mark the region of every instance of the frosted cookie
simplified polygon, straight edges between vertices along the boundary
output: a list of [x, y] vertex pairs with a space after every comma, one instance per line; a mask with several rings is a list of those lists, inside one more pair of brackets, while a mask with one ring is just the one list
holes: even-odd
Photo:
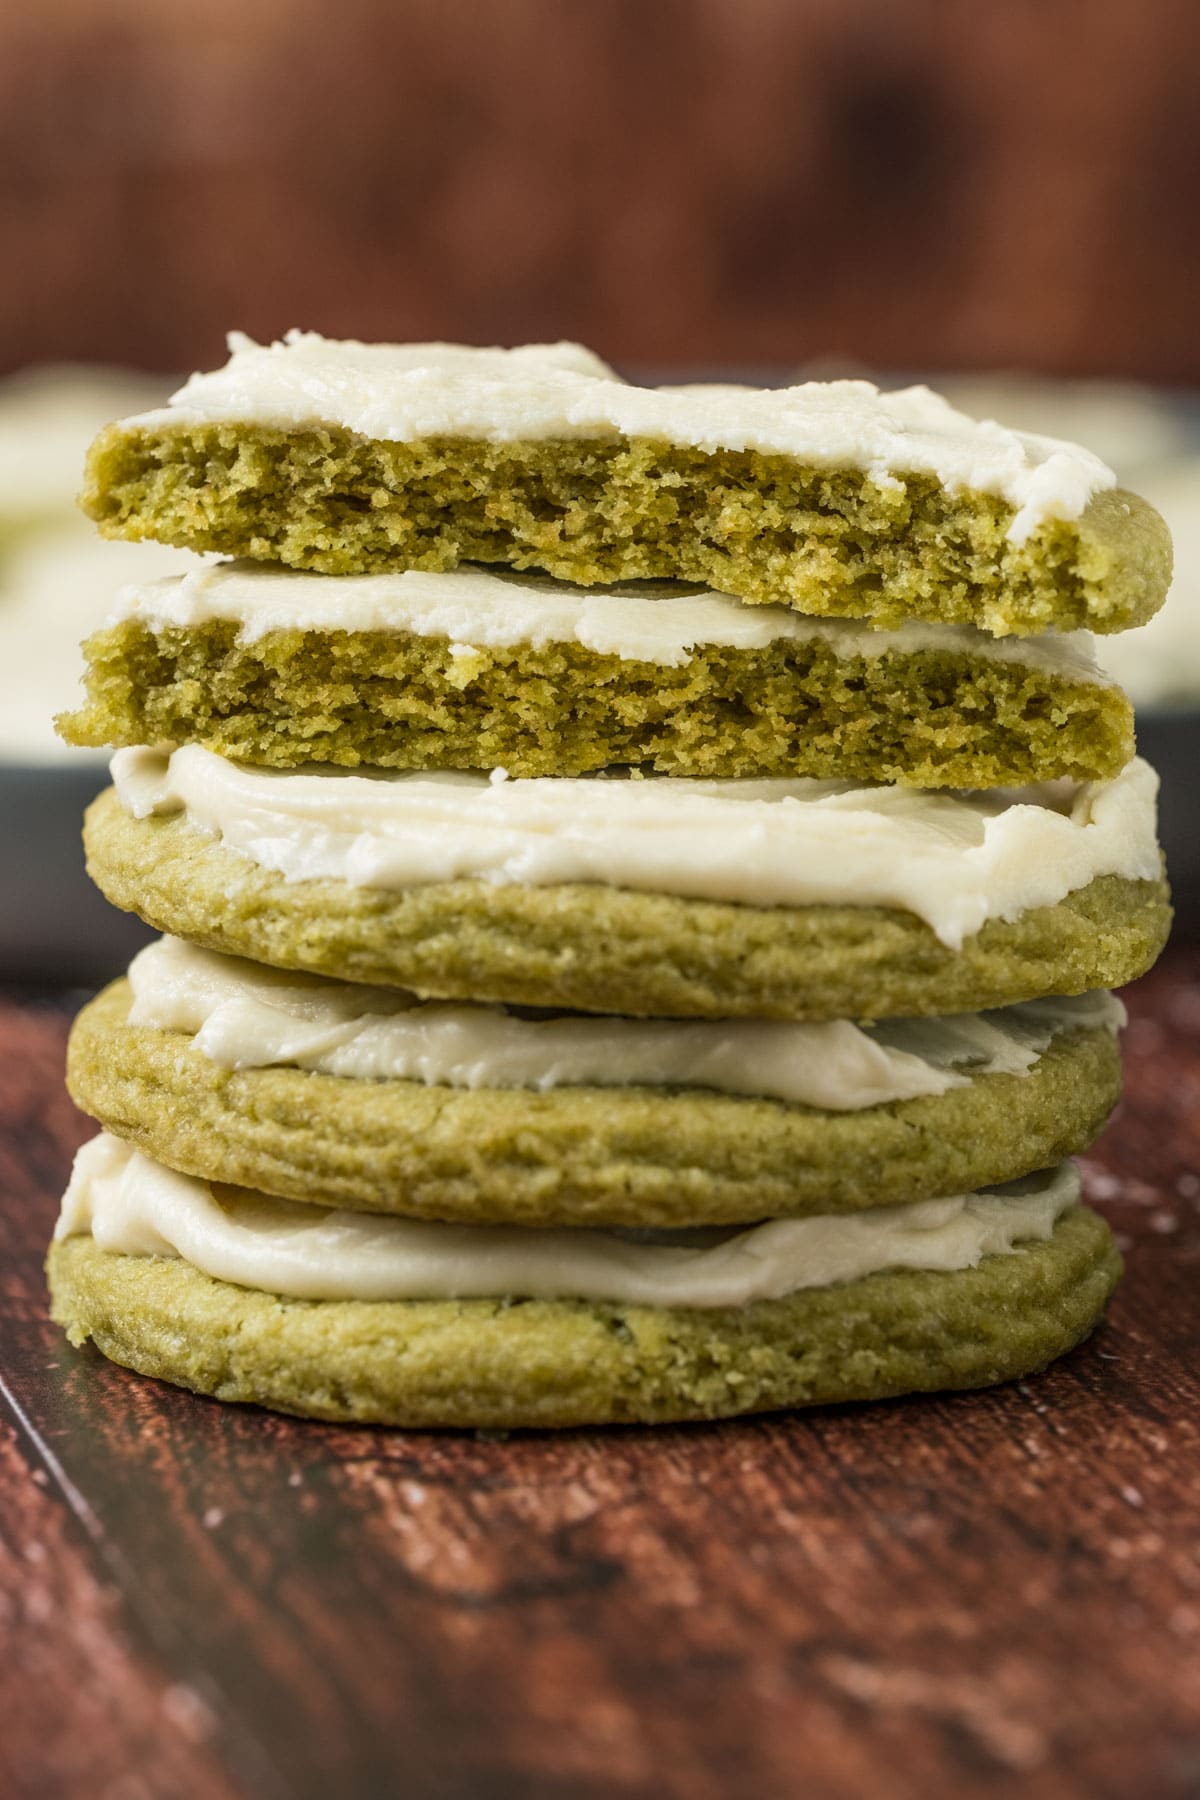
[[67, 1085], [80, 1108], [154, 1158], [190, 1174], [322, 1206], [461, 1221], [545, 1225], [683, 1226], [857, 1210], [1003, 1183], [1049, 1165], [1093, 1141], [1120, 1093], [1119, 1002], [1104, 992], [978, 1015], [861, 1029], [848, 1022], [668, 1021], [518, 1013], [500, 1007], [420, 1001], [400, 991], [330, 983], [227, 958], [169, 938], [140, 953], [129, 973], [81, 1012], [71, 1035]]
[[867, 381], [815, 383], [779, 390], [716, 387], [645, 389], [623, 383], [588, 350], [565, 344], [500, 351], [441, 345], [364, 345], [295, 332], [268, 349], [235, 334], [225, 369], [193, 377], [166, 407], [111, 426], [92, 445], [82, 503], [106, 535], [144, 538], [341, 575], [400, 569], [448, 570], [464, 560], [532, 567], [587, 585], [669, 577], [701, 582], [742, 599], [893, 626], [909, 618], [976, 625], [999, 635], [1086, 626], [1109, 633], [1143, 621], [1160, 606], [1170, 580], [1170, 535], [1152, 506], [1117, 487], [1108, 467], [1080, 447], [970, 419], [924, 388], [883, 395]]
[[1171, 913], [1155, 833], [1156, 776], [1137, 759], [1110, 782], [961, 795], [811, 782], [688, 782], [679, 778], [500, 781], [474, 776], [249, 770], [191, 745], [171, 754], [126, 749], [113, 759], [116, 786], [92, 806], [84, 829], [90, 873], [110, 900], [167, 933], [255, 961], [446, 997], [653, 1017], [862, 1019], [963, 1012], [1122, 984], [1148, 968], [1164, 943]]
[[198, 1392], [320, 1418], [419, 1427], [544, 1427], [700, 1418], [993, 1383], [1037, 1370], [1075, 1345], [1098, 1324], [1121, 1269], [1106, 1223], [1077, 1204], [1078, 1182], [1070, 1165], [1013, 1188], [845, 1217], [781, 1221], [734, 1232], [659, 1234], [650, 1242], [600, 1232], [478, 1228], [325, 1212], [176, 1175], [102, 1137], [80, 1152], [48, 1264], [54, 1316], [77, 1346], [90, 1338], [110, 1359]]
[[244, 564], [222, 566], [124, 588], [104, 629], [88, 641], [87, 704], [59, 722], [67, 741], [88, 746], [194, 742], [254, 764], [283, 767], [310, 762], [412, 769], [505, 769], [516, 776], [577, 775], [616, 764], [687, 776], [830, 776], [924, 786], [991, 786], [1064, 776], [1085, 780], [1117, 773], [1133, 752], [1132, 708], [1095, 662], [1087, 635], [995, 639], [971, 627], [913, 622], [885, 634], [845, 620], [810, 620], [783, 606], [747, 608], [728, 596], [670, 584], [633, 584], [597, 593], [541, 577], [503, 576], [480, 569], [331, 579]]

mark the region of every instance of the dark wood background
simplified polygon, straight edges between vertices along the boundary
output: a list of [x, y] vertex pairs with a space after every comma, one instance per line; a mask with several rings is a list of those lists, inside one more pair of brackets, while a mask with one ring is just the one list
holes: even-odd
[[1200, 7], [1190, 0], [496, 0], [190, 0], [0, 0], [0, 368], [61, 356], [114, 359], [166, 370], [212, 365], [232, 324], [267, 337], [297, 323], [339, 334], [502, 341], [577, 335], [627, 367], [774, 367], [822, 357], [899, 369], [999, 365], [1200, 380], [1196, 309], [1200, 263]]
[[1128, 1093], [1114, 1128], [1087, 1162], [1088, 1186], [1126, 1245], [1129, 1271], [1106, 1329], [1045, 1376], [995, 1391], [684, 1429], [482, 1438], [332, 1429], [216, 1406], [72, 1351], [47, 1322], [40, 1265], [71, 1151], [87, 1130], [60, 1087], [66, 1006], [0, 1001], [0, 1794], [71, 1800], [381, 1800], [875, 1800], [996, 1800], [1168, 1800], [1200, 1794], [1200, 952], [1176, 951], [1132, 994]]

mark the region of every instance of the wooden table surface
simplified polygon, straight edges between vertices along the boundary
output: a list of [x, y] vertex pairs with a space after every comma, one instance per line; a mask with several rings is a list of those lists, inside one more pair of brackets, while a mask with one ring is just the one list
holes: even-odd
[[1046, 1376], [981, 1395], [843, 1408], [711, 1427], [484, 1439], [327, 1428], [216, 1406], [72, 1351], [47, 1322], [40, 1261], [72, 1150], [88, 1131], [60, 1089], [66, 1007], [0, 1000], [0, 1793], [84, 1800], [214, 1800], [226, 1796], [431, 1800], [709, 1800], [886, 1796], [1100, 1800], [1200, 1794], [1200, 1328], [1195, 1301], [1200, 1235], [1200, 953], [1176, 951], [1131, 997], [1128, 1094], [1114, 1129], [1088, 1161], [1089, 1188], [1128, 1246], [1129, 1271], [1106, 1329]]

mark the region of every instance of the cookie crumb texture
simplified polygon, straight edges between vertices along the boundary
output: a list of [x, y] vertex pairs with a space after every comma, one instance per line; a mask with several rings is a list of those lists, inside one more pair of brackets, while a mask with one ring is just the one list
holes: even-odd
[[582, 775], [614, 764], [692, 778], [802, 776], [935, 787], [988, 787], [1055, 778], [1096, 779], [1116, 775], [1134, 752], [1133, 709], [1120, 689], [949, 650], [840, 657], [826, 645], [783, 641], [755, 651], [705, 645], [677, 668], [566, 646], [474, 650], [465, 658], [446, 640], [391, 633], [286, 630], [241, 644], [235, 623], [153, 630], [131, 620], [100, 632], [88, 641], [87, 704], [58, 723], [67, 742], [92, 747], [195, 742], [237, 761], [284, 768], [312, 762], [409, 770], [506, 768], [513, 776]]
[[717, 1418], [768, 1410], [988, 1385], [1037, 1371], [1079, 1343], [1100, 1321], [1121, 1269], [1107, 1224], [1082, 1207], [1064, 1215], [1051, 1238], [954, 1274], [898, 1271], [737, 1309], [696, 1311], [564, 1301], [320, 1302], [289, 1300], [215, 1281], [179, 1260], [107, 1254], [84, 1236], [53, 1245], [48, 1262], [54, 1317], [77, 1347], [88, 1340], [118, 1364], [228, 1402], [252, 1403], [319, 1419], [429, 1428], [536, 1428]]
[[682, 448], [646, 439], [491, 442], [456, 438], [393, 444], [334, 429], [289, 430], [213, 423], [154, 427], [114, 424], [91, 448], [82, 504], [106, 535], [165, 542], [337, 575], [413, 568], [444, 571], [467, 559], [537, 569], [586, 585], [665, 576], [700, 581], [749, 602], [786, 603], [807, 614], [863, 618], [888, 628], [910, 618], [976, 624], [998, 635], [1084, 627], [1107, 633], [1145, 622], [1162, 604], [1171, 576], [1170, 533], [1153, 507], [1118, 488], [1097, 493], [1077, 520], [1047, 520], [1021, 545], [1007, 538], [1015, 510], [1000, 498], [972, 491], [952, 495], [929, 477], [910, 475], [883, 484], [861, 471], [807, 469], [786, 456]]

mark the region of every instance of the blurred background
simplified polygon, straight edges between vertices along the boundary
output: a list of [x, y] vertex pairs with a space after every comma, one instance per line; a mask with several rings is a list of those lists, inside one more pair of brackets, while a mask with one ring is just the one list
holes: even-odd
[[1200, 379], [1195, 208], [1200, 181], [1200, 7], [1183, 0], [631, 0], [190, 0], [9, 0], [0, 10], [0, 193], [7, 279], [0, 285], [0, 361], [9, 368], [69, 356], [171, 371], [214, 363], [229, 325], [269, 338], [295, 322], [330, 334], [479, 341], [579, 337], [622, 366], [771, 367], [837, 354], [885, 368], [1005, 367], [1186, 382]]
[[128, 948], [124, 924], [82, 896], [74, 816], [103, 771], [55, 746], [48, 715], [71, 702], [79, 641], [121, 581], [180, 566], [178, 552], [98, 543], [71, 509], [85, 442], [104, 419], [158, 402], [187, 370], [219, 364], [230, 326], [269, 340], [293, 324], [335, 335], [500, 342], [579, 337], [635, 379], [723, 376], [780, 383], [804, 373], [868, 373], [885, 385], [928, 377], [971, 410], [1086, 441], [1167, 512], [1179, 545], [1177, 590], [1161, 623], [1110, 648], [1141, 709], [1143, 744], [1164, 763], [1177, 886], [1191, 881], [1190, 798], [1175, 777], [1200, 750], [1200, 446], [1198, 297], [1200, 256], [1200, 5], [1188, 0], [640, 0], [211, 0], [0, 0], [0, 796], [0, 831], [26, 848], [0, 875], [0, 973], [104, 973]]

